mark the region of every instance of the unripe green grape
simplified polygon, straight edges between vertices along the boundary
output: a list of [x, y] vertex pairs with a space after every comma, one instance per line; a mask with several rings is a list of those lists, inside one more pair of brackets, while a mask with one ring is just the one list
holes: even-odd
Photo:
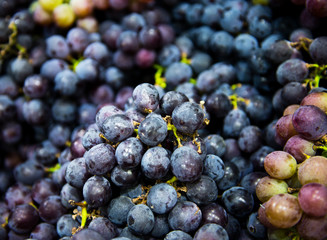
[[54, 9], [53, 13], [54, 21], [58, 27], [65, 28], [69, 27], [70, 26], [74, 23], [75, 19], [75, 15], [72, 8], [69, 4], [62, 4], [60, 5]]
[[52, 11], [58, 6], [62, 4], [63, 2], [63, 0], [38, 0], [38, 1], [44, 10], [51, 12]]
[[269, 176], [268, 176], [261, 178], [256, 187], [256, 194], [258, 198], [261, 202], [265, 202], [267, 201], [273, 196], [277, 194], [286, 193], [288, 192], [288, 187], [287, 183], [283, 180], [276, 179]]

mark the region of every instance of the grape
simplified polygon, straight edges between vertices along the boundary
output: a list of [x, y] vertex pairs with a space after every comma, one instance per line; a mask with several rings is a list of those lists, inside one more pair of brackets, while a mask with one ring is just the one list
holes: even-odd
[[232, 105], [227, 95], [223, 93], [219, 93], [215, 92], [207, 96], [206, 102], [205, 104], [206, 108], [210, 114], [214, 114], [217, 118], [225, 117], [232, 109]]
[[151, 232], [151, 236], [158, 238], [161, 238], [165, 236], [170, 230], [168, 223], [168, 220], [166, 215], [156, 215], [155, 218], [155, 222], [154, 227]]
[[305, 139], [298, 135], [294, 135], [296, 136], [291, 137], [286, 143], [283, 150], [288, 153], [289, 153], [295, 158], [298, 163], [300, 163], [306, 160], [308, 157], [317, 155], [316, 154], [316, 152], [313, 147], [314, 145], [314, 143]]
[[150, 190], [147, 199], [147, 204], [154, 213], [161, 214], [167, 213], [176, 205], [177, 201], [177, 193], [175, 189], [170, 185], [165, 183], [161, 183], [153, 186]]
[[277, 80], [280, 84], [284, 85], [291, 82], [303, 82], [308, 75], [309, 71], [304, 61], [296, 58], [292, 59], [290, 59], [285, 61], [278, 66], [276, 73]]
[[288, 139], [295, 135], [299, 134], [298, 133], [294, 126], [292, 119], [293, 119], [294, 114], [290, 115], [287, 115], [283, 116], [277, 121], [276, 126], [276, 132], [280, 137], [282, 141], [286, 143]]
[[196, 181], [191, 183], [186, 183], [187, 192], [186, 194], [189, 200], [190, 200], [200, 206], [201, 205], [206, 205], [210, 203], [215, 201], [218, 197], [218, 189], [216, 184], [214, 180], [208, 176], [202, 175], [199, 180]]
[[170, 168], [170, 159], [167, 150], [161, 147], [152, 147], [154, 148], [149, 148], [144, 154], [141, 160], [141, 169], [143, 174], [147, 177], [151, 179], [160, 179], [166, 176]]
[[170, 212], [168, 216], [168, 220], [170, 227], [174, 230], [180, 230], [188, 233], [189, 232], [193, 231], [199, 227], [202, 217], [202, 213], [198, 206], [194, 203], [190, 201], [181, 201], [183, 202], [178, 202], [175, 206]]
[[204, 140], [205, 145], [207, 150], [207, 154], [215, 155], [219, 157], [222, 157], [226, 151], [227, 146], [222, 136], [221, 136], [217, 134], [209, 134]]
[[288, 189], [288, 186], [286, 182], [282, 180], [276, 179], [269, 176], [267, 176], [262, 178], [261, 178], [256, 187], [256, 194], [258, 198], [261, 202], [265, 202], [271, 198], [273, 196], [278, 194], [287, 193]]
[[73, 215], [69, 214], [63, 214], [58, 220], [56, 224], [56, 228], [57, 232], [60, 237], [65, 237], [65, 236], [69, 237], [72, 236], [72, 232], [73, 228], [77, 228], [79, 227], [79, 223], [73, 219]]
[[255, 151], [261, 146], [262, 136], [261, 130], [256, 126], [252, 125], [251, 125], [243, 128], [239, 134], [238, 143], [239, 146], [242, 151], [247, 153], [251, 153]]
[[324, 200], [327, 199], [327, 187], [321, 184], [315, 183], [308, 183], [301, 187], [301, 188], [298, 195], [298, 200], [302, 210], [307, 214], [314, 217], [322, 217], [326, 215], [327, 213], [327, 205], [326, 205]]
[[127, 187], [136, 184], [140, 174], [138, 169], [134, 168], [135, 169], [130, 169], [126, 170], [122, 168], [118, 165], [119, 166], [114, 167], [112, 171], [110, 176], [111, 180], [116, 186], [123, 187]]
[[175, 231], [171, 231], [165, 236], [164, 240], [192, 240], [193, 238], [188, 234], [187, 233], [180, 230], [173, 230]]
[[191, 66], [187, 64], [180, 62], [174, 62], [170, 64], [165, 71], [164, 76], [167, 84], [169, 88], [171, 88], [176, 87], [182, 83], [189, 81], [192, 76], [193, 72]]
[[55, 22], [57, 26], [64, 28], [66, 28], [72, 25], [75, 19], [75, 15], [73, 10], [71, 6], [68, 4], [61, 4], [54, 9], [53, 12], [54, 23]]
[[178, 106], [182, 104], [183, 103], [188, 101], [188, 99], [185, 94], [179, 92], [173, 91], [169, 91], [164, 94], [164, 95], [160, 100], [160, 110], [161, 108], [163, 112], [168, 115], [171, 115], [176, 106]]
[[171, 158], [171, 168], [173, 173], [177, 178], [179, 181], [186, 182], [191, 182], [196, 180], [199, 179], [203, 169], [203, 163], [198, 153], [194, 150], [188, 147], [182, 147], [178, 148], [172, 153]]
[[109, 117], [105, 120], [100, 128], [102, 131], [105, 137], [110, 141], [114, 142], [118, 142], [122, 141], [126, 139], [132, 135], [134, 131], [134, 126], [132, 120], [125, 115], [123, 114], [116, 114]]
[[88, 173], [96, 175], [103, 175], [111, 171], [112, 169], [115, 165], [116, 161], [115, 156], [115, 152], [114, 148], [109, 145], [104, 143], [101, 143], [94, 146], [84, 154], [85, 162]]
[[222, 178], [218, 181], [216, 182], [218, 187], [218, 189], [223, 190], [223, 191], [229, 189], [229, 188], [234, 186], [238, 183], [241, 176], [238, 168], [234, 163], [230, 162], [225, 162], [224, 165], [225, 169], [224, 170], [224, 174]]
[[144, 113], [150, 112], [155, 110], [158, 107], [159, 103], [159, 94], [158, 92], [153, 85], [146, 83], [144, 83], [139, 85], [134, 89], [133, 94], [133, 99], [135, 106], [136, 104], [137, 109]]
[[239, 109], [234, 109], [236, 110], [231, 110], [224, 119], [224, 123], [223, 128], [224, 137], [238, 137], [243, 128], [250, 125], [250, 121], [246, 114], [243, 110]]
[[45, 10], [50, 12], [54, 10], [54, 8], [60, 5], [61, 3], [62, 5], [63, 0], [57, 0], [53, 1], [47, 0], [40, 0], [38, 1], [40, 5], [41, 5], [44, 10], [45, 8]]
[[108, 217], [110, 221], [118, 226], [123, 226], [126, 224], [127, 220], [127, 215], [129, 211], [134, 205], [134, 204], [129, 197], [120, 195], [122, 196], [120, 196], [111, 200], [109, 204], [107, 209]]
[[85, 0], [81, 1], [72, 0], [71, 2], [70, 0], [70, 4], [73, 10], [76, 15], [76, 16], [81, 17], [85, 17], [92, 14], [93, 8], [94, 8], [93, 1], [89, 0]]
[[55, 228], [53, 225], [46, 223], [40, 223], [34, 228], [30, 235], [31, 238], [36, 239], [46, 239], [53, 240], [57, 239], [58, 236]]
[[247, 222], [247, 229], [251, 236], [255, 237], [256, 238], [265, 238], [265, 237], [267, 234], [267, 230], [265, 226], [259, 221], [258, 217], [258, 213], [256, 212], [255, 212], [251, 214], [250, 215]]
[[42, 220], [48, 223], [52, 224], [56, 223], [61, 216], [65, 214], [66, 214], [67, 210], [61, 203], [61, 201], [60, 196], [56, 195], [51, 195], [42, 202], [41, 203], [38, 210], [39, 211], [39, 215]]
[[229, 238], [227, 233], [225, 229], [221, 226], [217, 224], [212, 224], [212, 223], [210, 224], [206, 224], [199, 228], [195, 234], [193, 239], [195, 240], [206, 239], [215, 239], [228, 240]]
[[93, 230], [89, 229], [85, 228], [87, 229], [82, 229], [82, 230], [73, 235], [71, 239], [74, 240], [104, 240], [105, 238], [99, 233]]
[[314, 240], [325, 239], [327, 236], [327, 230], [326, 232], [327, 226], [327, 218], [326, 216], [320, 217], [314, 217], [304, 214], [300, 221], [296, 226], [299, 235], [305, 239], [310, 239]]
[[296, 173], [297, 167], [297, 162], [295, 158], [290, 154], [286, 152], [282, 151], [275, 151], [270, 153], [266, 156], [266, 157], [264, 161], [264, 167], [268, 174], [272, 177], [279, 179], [287, 179], [291, 177]]
[[112, 194], [112, 190], [110, 182], [105, 178], [103, 177], [97, 176], [93, 176], [88, 179], [85, 183], [83, 187], [83, 196], [88, 205], [92, 207], [100, 207], [106, 205], [110, 201]]
[[298, 201], [296, 197], [289, 194], [286, 193], [282, 194], [278, 194], [270, 198], [267, 202], [265, 206], [265, 211], [268, 221], [273, 225], [278, 228], [290, 228], [298, 223], [302, 216], [302, 211]]
[[91, 221], [88, 227], [88, 229], [94, 230], [95, 231], [99, 233], [106, 239], [111, 239], [117, 236], [117, 231], [116, 226], [112, 223], [107, 218], [103, 217], [97, 217]]
[[325, 173], [326, 173], [327, 163], [327, 158], [326, 158], [322, 156], [314, 156], [306, 160], [301, 164], [299, 165], [298, 172], [298, 178], [302, 185], [306, 185], [305, 184], [314, 182], [319, 183], [325, 185], [327, 185], [327, 177]]
[[72, 186], [78, 188], [82, 188], [87, 179], [90, 177], [90, 174], [88, 173], [86, 165], [85, 160], [84, 158], [77, 158], [70, 162], [67, 166], [66, 172], [65, 174], [65, 178], [67, 182], [68, 183]]
[[26, 204], [22, 204], [13, 209], [12, 213], [9, 218], [8, 220], [8, 224], [9, 228], [19, 234], [29, 233], [37, 224], [39, 220], [39, 215], [36, 209], [30, 205]]
[[199, 104], [194, 103], [190, 102], [186, 102], [176, 107], [174, 110], [172, 114], [172, 122], [177, 129], [179, 131], [186, 134], [191, 134], [195, 132], [195, 130], [199, 129], [200, 127], [203, 123], [205, 119], [204, 118], [205, 114], [204, 111]]
[[138, 128], [138, 134], [141, 141], [145, 144], [149, 146], [155, 146], [162, 142], [163, 142], [166, 137], [168, 132], [167, 123], [163, 120], [161, 116], [155, 113], [151, 113], [141, 122]]
[[147, 205], [141, 204], [132, 207], [128, 213], [127, 217], [127, 221], [128, 227], [131, 231], [139, 235], [144, 235], [150, 233], [154, 226], [155, 221], [154, 220], [154, 215], [150, 208]]
[[57, 195], [59, 194], [59, 190], [58, 186], [50, 179], [48, 178], [43, 178], [34, 183], [32, 187], [32, 197], [35, 202], [39, 204], [42, 202], [48, 197], [52, 195]]
[[283, 117], [284, 116], [291, 114], [291, 115], [295, 113], [294, 112], [298, 109], [300, 105], [296, 104], [292, 104], [288, 106], [284, 109], [283, 113]]
[[240, 186], [244, 187], [247, 190], [251, 193], [254, 194], [256, 193], [256, 187], [261, 178], [262, 178], [268, 175], [267, 174], [263, 172], [251, 172], [247, 174], [241, 179]]
[[227, 225], [228, 220], [228, 216], [226, 211], [222, 206], [217, 203], [210, 203], [201, 208], [202, 214], [202, 224], [213, 223], [217, 224], [225, 228]]
[[261, 170], [260, 171], [264, 170], [264, 160], [266, 155], [274, 151], [274, 149], [268, 146], [263, 146], [260, 148], [250, 156], [250, 161], [252, 162], [254, 170], [257, 171]]
[[225, 206], [227, 211], [231, 214], [238, 217], [243, 217], [251, 213], [254, 206], [254, 200], [252, 194], [245, 189], [246, 188], [240, 187], [236, 186], [232, 187], [227, 190], [225, 190], [222, 196], [222, 200]]

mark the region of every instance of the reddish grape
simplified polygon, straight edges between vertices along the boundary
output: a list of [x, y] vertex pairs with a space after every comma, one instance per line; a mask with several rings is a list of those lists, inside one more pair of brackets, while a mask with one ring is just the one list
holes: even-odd
[[296, 136], [291, 137], [286, 143], [283, 150], [286, 152], [290, 153], [297, 161], [299, 163], [303, 162], [304, 161], [309, 157], [317, 155], [316, 154], [316, 152], [313, 147], [314, 145], [314, 143], [305, 139], [298, 135], [294, 135]]
[[302, 106], [298, 108], [295, 112], [292, 117], [292, 121], [294, 128], [300, 135], [309, 140], [318, 140], [322, 137], [327, 134], [327, 115], [321, 109], [317, 107], [312, 105], [307, 105], [309, 106]]
[[314, 92], [308, 95], [302, 100], [300, 105], [304, 106], [305, 105], [313, 105], [319, 108], [326, 113], [327, 111], [327, 93], [325, 92]]
[[294, 127], [293, 125], [292, 118], [293, 115], [286, 115], [284, 116], [283, 116], [277, 121], [276, 126], [276, 131], [283, 141], [284, 142], [285, 142], [291, 137], [297, 134], [297, 132]]
[[293, 105], [290, 105], [284, 109], [283, 116], [290, 115], [288, 114], [293, 114], [299, 107], [301, 105], [295, 104], [291, 104]]
[[301, 188], [298, 195], [298, 199], [301, 207], [303, 211], [307, 214], [311, 216], [318, 217], [322, 217], [326, 215], [327, 215], [327, 206], [326, 202], [327, 198], [327, 187], [321, 184], [317, 183], [308, 183]]
[[297, 230], [299, 234], [303, 239], [318, 240], [322, 240], [327, 238], [327, 215], [318, 218], [309, 216], [310, 215], [303, 214], [303, 216], [301, 220], [297, 225]]
[[302, 215], [302, 211], [300, 207], [299, 203], [296, 197], [292, 195], [286, 193], [284, 194], [280, 194], [276, 195], [271, 198], [270, 198], [265, 207], [265, 211], [267, 218], [271, 224], [278, 228], [289, 228], [294, 226], [301, 219]]
[[313, 15], [317, 17], [326, 17], [327, 15], [327, 0], [306, 0], [306, 9]]

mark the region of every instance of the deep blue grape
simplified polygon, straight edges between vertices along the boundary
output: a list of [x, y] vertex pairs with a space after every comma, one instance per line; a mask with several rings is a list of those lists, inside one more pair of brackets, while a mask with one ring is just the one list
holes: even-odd
[[215, 182], [212, 178], [208, 176], [202, 175], [199, 180], [195, 181], [196, 182], [188, 183], [186, 184], [187, 190], [186, 194], [189, 200], [197, 204], [198, 205], [206, 205], [210, 203], [210, 202], [214, 202], [218, 197], [218, 190], [217, 186]]
[[62, 215], [58, 220], [56, 224], [56, 228], [57, 232], [60, 237], [71, 237], [73, 228], [77, 228], [79, 227], [79, 223], [75, 220], [73, 219], [73, 215], [69, 214], [64, 214], [66, 215]]
[[139, 235], [145, 235], [149, 233], [150, 233], [154, 226], [155, 221], [154, 220], [154, 215], [150, 208], [147, 205], [141, 204], [132, 207], [128, 213], [127, 218], [127, 222], [129, 230]]
[[121, 195], [116, 198], [112, 199], [109, 204], [107, 210], [108, 217], [110, 221], [118, 226], [124, 226], [127, 222], [127, 216], [129, 211], [134, 205], [130, 198], [126, 196]]
[[147, 197], [147, 204], [151, 209], [154, 213], [161, 214], [167, 213], [176, 205], [177, 201], [177, 193], [175, 189], [170, 185], [166, 183], [161, 183], [155, 185], [151, 188]]
[[92, 207], [98, 207], [105, 206], [110, 200], [112, 196], [112, 188], [110, 183], [106, 178], [98, 176], [93, 176], [88, 179], [85, 183], [83, 187], [83, 196], [88, 205]]

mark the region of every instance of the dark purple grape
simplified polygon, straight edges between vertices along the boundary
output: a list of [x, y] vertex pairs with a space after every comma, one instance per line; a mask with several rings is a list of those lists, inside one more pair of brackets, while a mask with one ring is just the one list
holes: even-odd
[[99, 76], [99, 63], [94, 60], [90, 58], [86, 58], [78, 63], [75, 68], [75, 72], [78, 77], [80, 81], [87, 82], [93, 82], [97, 80]]
[[288, 139], [288, 140], [285, 145], [283, 150], [288, 153], [292, 155], [296, 160], [299, 164], [300, 163], [306, 160], [308, 156], [315, 156], [317, 152], [313, 149], [314, 143], [311, 141], [309, 141], [298, 135], [295, 135]]
[[175, 62], [171, 64], [170, 64], [165, 71], [164, 76], [166, 80], [166, 82], [169, 88], [173, 88], [176, 87], [182, 83], [188, 82], [192, 76], [193, 72], [191, 66], [181, 62]]
[[313, 15], [320, 18], [325, 17], [327, 16], [327, 1], [311, 0], [306, 0], [305, 5], [306, 9]]
[[50, 240], [54, 240], [58, 238], [58, 236], [55, 228], [53, 225], [46, 223], [40, 223], [34, 228], [30, 235], [30, 238], [35, 239], [46, 240], [46, 239]]
[[104, 66], [108, 66], [111, 62], [112, 55], [111, 53], [105, 44], [101, 42], [93, 42], [86, 47], [83, 53], [83, 55], [85, 58], [89, 58], [94, 60], [98, 62], [100, 64]]
[[56, 224], [56, 230], [59, 236], [62, 237], [71, 237], [73, 228], [77, 228], [79, 227], [79, 223], [75, 220], [73, 219], [73, 215], [69, 214], [63, 214], [58, 220]]
[[71, 200], [72, 200], [75, 202], [81, 202], [83, 199], [81, 190], [72, 186], [67, 183], [62, 187], [62, 188], [60, 192], [61, 202], [64, 207], [68, 209], [71, 209], [75, 207], [73, 205], [68, 202]]
[[130, 169], [126, 170], [117, 165], [111, 172], [110, 178], [111, 180], [114, 184], [115, 185], [119, 187], [127, 187], [135, 185], [138, 182], [140, 173], [138, 169]]
[[298, 230], [299, 235], [305, 239], [310, 239], [315, 240], [326, 239], [327, 235], [327, 218], [326, 216], [322, 217], [312, 217], [308, 215], [304, 214], [303, 215], [300, 221], [296, 226], [297, 232]]
[[189, 200], [195, 203], [200, 206], [202, 205], [206, 205], [210, 203], [215, 201], [218, 197], [218, 189], [216, 184], [214, 180], [208, 176], [202, 175], [199, 180], [196, 181], [191, 183], [186, 183], [186, 186], [187, 190], [186, 194]]
[[54, 80], [56, 75], [60, 72], [69, 68], [67, 63], [63, 60], [59, 59], [49, 59], [43, 63], [40, 70], [40, 74], [45, 77], [51, 81]]
[[139, 33], [139, 35], [138, 33], [140, 43], [144, 46], [143, 47], [150, 49], [154, 49], [160, 47], [162, 43], [162, 38], [161, 33], [157, 27], [143, 27]]
[[52, 112], [52, 116], [54, 119], [55, 120], [61, 123], [72, 123], [76, 118], [77, 108], [76, 103], [71, 100], [62, 98], [59, 98], [53, 103], [51, 111]]
[[140, 164], [144, 151], [143, 145], [142, 144], [139, 139], [132, 137], [127, 139], [120, 143], [116, 149], [115, 154], [116, 159], [118, 164], [122, 167], [127, 169], [136, 167]]
[[13, 173], [16, 181], [22, 183], [26, 185], [33, 185], [37, 180], [42, 179], [45, 174], [44, 168], [43, 165], [34, 159], [31, 159], [15, 167]]
[[42, 178], [33, 184], [32, 189], [32, 197], [35, 202], [39, 204], [45, 200], [48, 197], [52, 195], [58, 195], [60, 190], [59, 191], [58, 185], [55, 184], [51, 179], [47, 178]]
[[207, 150], [207, 154], [211, 154], [221, 157], [223, 156], [226, 150], [226, 144], [224, 140], [220, 135], [216, 134], [211, 134], [204, 138], [204, 142]]
[[132, 121], [130, 118], [123, 114], [116, 114], [107, 118], [99, 128], [101, 129], [105, 137], [110, 141], [115, 142], [119, 142], [124, 140], [131, 136], [134, 132], [134, 126]]
[[44, 102], [42, 100], [38, 99], [32, 99], [32, 100], [24, 102], [22, 112], [23, 110], [23, 116], [24, 118], [29, 124], [34, 125], [41, 125], [45, 124], [48, 120], [49, 114], [48, 108]]
[[8, 225], [10, 229], [19, 234], [23, 234], [31, 232], [32, 230], [37, 224], [39, 220], [39, 216], [38, 212], [35, 208], [28, 204], [22, 204], [13, 209], [12, 213], [10, 216], [8, 220]]
[[151, 188], [147, 197], [147, 204], [151, 209], [154, 213], [160, 214], [164, 214], [167, 213], [176, 205], [177, 201], [177, 193], [175, 189], [170, 185], [166, 183], [161, 183], [155, 185]]
[[160, 100], [160, 110], [161, 108], [163, 112], [168, 115], [171, 115], [176, 106], [178, 106], [182, 104], [183, 103], [188, 101], [188, 99], [185, 94], [178, 92], [174, 91], [170, 91], [166, 93], [165, 93], [163, 97]]
[[2, 126], [1, 133], [1, 137], [3, 142], [7, 144], [15, 144], [19, 142], [22, 139], [23, 135], [23, 131], [22, 126], [21, 124], [16, 122], [10, 121], [11, 122], [7, 122]]
[[174, 110], [172, 114], [172, 122], [177, 129], [179, 131], [186, 134], [193, 134], [196, 130], [200, 128], [203, 123], [205, 119], [205, 113], [201, 106], [199, 104], [191, 102], [185, 102], [179, 106], [177, 106]]
[[57, 222], [61, 216], [65, 214], [67, 211], [67, 209], [61, 204], [61, 200], [60, 196], [55, 195], [51, 195], [42, 202], [41, 203], [38, 210], [40, 218], [47, 223], [53, 224]]
[[256, 187], [261, 178], [262, 178], [268, 175], [267, 174], [263, 172], [251, 172], [246, 175], [241, 179], [240, 186], [243, 187], [251, 193], [254, 194], [256, 193]]
[[95, 231], [99, 233], [106, 239], [111, 239], [117, 236], [117, 232], [118, 233], [115, 225], [108, 219], [104, 217], [98, 217], [94, 219], [93, 219], [88, 226], [88, 229], [90, 229]]
[[142, 204], [138, 204], [138, 205], [133, 206], [128, 213], [127, 218], [127, 222], [129, 230], [138, 235], [145, 235], [151, 232], [154, 226], [155, 221], [154, 220], [154, 215], [150, 208], [146, 205]]
[[71, 133], [71, 132], [70, 128], [61, 124], [57, 124], [53, 126], [49, 131], [48, 137], [52, 144], [58, 147], [62, 147], [66, 146], [66, 145], [69, 140]]
[[253, 166], [252, 162], [248, 159], [244, 157], [240, 156], [237, 156], [230, 160], [230, 162], [234, 163], [237, 167], [239, 171], [241, 178], [249, 173], [253, 172]]
[[217, 182], [218, 189], [224, 191], [234, 186], [236, 186], [239, 181], [240, 177], [240, 173], [237, 167], [234, 163], [230, 162], [225, 162], [224, 165], [224, 174], [222, 178], [218, 181]]
[[113, 223], [118, 226], [124, 226], [127, 222], [127, 216], [129, 211], [134, 205], [130, 198], [126, 196], [121, 195], [116, 198], [112, 199], [109, 204], [107, 210], [109, 220]]
[[303, 82], [308, 75], [309, 71], [304, 61], [296, 58], [292, 59], [287, 60], [279, 65], [276, 72], [277, 81], [281, 84], [284, 85], [291, 82]]
[[242, 187], [234, 186], [224, 192], [222, 196], [222, 200], [228, 212], [237, 217], [242, 217], [246, 216], [251, 213], [254, 206], [254, 200], [252, 194], [244, 188]]
[[64, 96], [70, 96], [75, 94], [77, 90], [78, 86], [79, 80], [77, 76], [73, 71], [66, 69], [59, 72], [55, 75], [54, 81], [55, 87], [54, 85], [54, 90]]
[[141, 166], [142, 172], [147, 178], [154, 179], [160, 179], [166, 176], [170, 168], [170, 159], [167, 150], [161, 147], [152, 147], [154, 148], [149, 148], [144, 154], [142, 157], [141, 162]]
[[9, 75], [4, 75], [0, 77], [0, 95], [6, 95], [12, 98], [15, 98], [18, 94], [18, 86], [15, 82], [13, 78]]
[[89, 177], [90, 177], [90, 174], [87, 170], [86, 164], [85, 162], [85, 158], [78, 158], [68, 163], [65, 175], [66, 182], [73, 186], [80, 189], [84, 186], [84, 184]]
[[71, 52], [76, 53], [82, 53], [89, 43], [89, 35], [87, 31], [81, 28], [75, 27], [69, 30], [66, 37], [66, 41], [69, 47]]
[[23, 58], [16, 58], [12, 60], [9, 65], [8, 71], [13, 78], [16, 82], [21, 83], [29, 76], [33, 74], [33, 67], [31, 63], [29, 63], [27, 59]]
[[138, 110], [144, 113], [155, 111], [159, 104], [159, 94], [155, 87], [153, 85], [146, 83], [142, 83], [135, 88], [133, 92], [133, 101], [135, 105]]
[[175, 231], [171, 231], [165, 236], [165, 240], [192, 240], [193, 238], [187, 233], [183, 231], [179, 230], [173, 230]]
[[229, 239], [227, 231], [221, 226], [217, 224], [212, 223], [208, 223], [199, 228], [195, 234], [193, 239], [195, 240], [208, 239], [216, 239], [227, 240]]
[[189, 232], [195, 231], [199, 226], [201, 222], [202, 216], [202, 212], [196, 204], [190, 201], [180, 201], [182, 202], [178, 202], [175, 206], [170, 212], [168, 216], [168, 220], [170, 227], [174, 230], [180, 230], [188, 233]]
[[214, 223], [219, 225], [225, 228], [227, 226], [228, 220], [228, 216], [226, 211], [222, 206], [217, 203], [210, 203], [201, 208], [202, 214], [202, 224]]
[[178, 148], [172, 153], [171, 158], [171, 168], [173, 173], [177, 178], [179, 181], [184, 182], [191, 182], [196, 180], [199, 179], [203, 169], [203, 163], [200, 156], [199, 155], [195, 150], [188, 147], [182, 147]]
[[160, 115], [159, 115], [155, 113], [151, 113], [141, 122], [138, 128], [138, 134], [141, 141], [145, 144], [149, 146], [155, 146], [164, 141], [168, 133], [168, 129], [167, 124]]
[[110, 145], [105, 143], [101, 143], [94, 146], [85, 153], [84, 156], [87, 171], [91, 174], [94, 175], [103, 175], [111, 171], [115, 165], [116, 163], [115, 155], [115, 151], [113, 147]]
[[209, 113], [214, 115], [219, 118], [225, 117], [232, 109], [232, 105], [227, 95], [223, 93], [215, 92], [207, 96], [205, 106]]
[[86, 228], [85, 228], [73, 235], [71, 239], [74, 240], [104, 240], [105, 238], [99, 233], [93, 230]]
[[135, 64], [141, 68], [147, 68], [151, 67], [155, 63], [156, 57], [156, 53], [155, 51], [143, 48], [140, 48], [136, 54], [135, 59]]
[[242, 151], [248, 153], [252, 153], [261, 147], [262, 141], [262, 137], [261, 128], [260, 130], [257, 126], [251, 125], [249, 126], [247, 126], [242, 129], [239, 136], [238, 141], [239, 146]]
[[121, 50], [126, 53], [134, 53], [139, 49], [140, 45], [136, 31], [126, 30], [122, 32], [121, 32], [118, 38], [117, 39], [116, 45], [117, 49]]
[[123, 114], [123, 111], [116, 107], [117, 106], [111, 105], [104, 105], [106, 106], [102, 106], [97, 113], [95, 118], [96, 122], [96, 123], [101, 131], [102, 131], [102, 128], [101, 128], [106, 119], [111, 116], [115, 114]]
[[250, 125], [250, 121], [246, 114], [243, 110], [239, 109], [234, 109], [236, 110], [231, 110], [226, 116], [224, 119], [223, 131], [224, 137], [239, 137], [240, 133], [241, 132], [243, 128]]
[[52, 35], [46, 39], [46, 53], [49, 57], [53, 58], [66, 59], [70, 53], [70, 50], [66, 41], [65, 38], [60, 35]]
[[88, 179], [85, 183], [83, 187], [83, 197], [90, 207], [94, 207], [95, 208], [103, 206], [107, 204], [110, 200], [112, 196], [112, 189], [110, 183], [106, 178], [98, 176], [93, 176]]

